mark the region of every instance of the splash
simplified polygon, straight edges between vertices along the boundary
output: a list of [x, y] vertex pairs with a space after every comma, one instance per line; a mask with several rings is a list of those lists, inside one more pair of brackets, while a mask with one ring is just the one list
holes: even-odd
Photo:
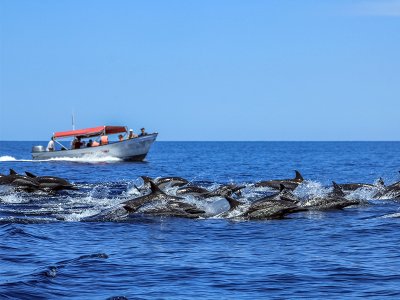
[[305, 181], [297, 187], [294, 191], [295, 195], [302, 199], [307, 199], [311, 198], [322, 197], [328, 193], [330, 189], [324, 188], [320, 182], [312, 181]]
[[362, 187], [350, 193], [345, 197], [350, 200], [355, 200], [359, 199], [368, 200], [374, 199], [374, 197], [376, 194], [378, 190], [378, 188], [374, 187]]

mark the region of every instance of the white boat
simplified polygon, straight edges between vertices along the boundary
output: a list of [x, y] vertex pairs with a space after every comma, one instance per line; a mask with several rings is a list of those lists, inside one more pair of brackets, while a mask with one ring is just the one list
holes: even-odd
[[[32, 159], [37, 160], [46, 160], [54, 158], [60, 158], [64, 157], [71, 158], [81, 158], [87, 156], [109, 156], [128, 161], [142, 161], [146, 156], [151, 146], [157, 137], [158, 133], [147, 134], [145, 135], [129, 139], [130, 138], [125, 138], [121, 141], [102, 143], [101, 140], [110, 135], [117, 134], [122, 134], [126, 135], [128, 132], [126, 126], [100, 126], [98, 127], [54, 133], [52, 138], [57, 145], [55, 151], [46, 151], [45, 146], [34, 146], [32, 149]], [[81, 139], [96, 138], [99, 140], [99, 145], [86, 147], [85, 143], [81, 143], [80, 149], [69, 149], [59, 142], [60, 139], [70, 138], [72, 137]], [[97, 143], [96, 139], [94, 139], [96, 145]]]

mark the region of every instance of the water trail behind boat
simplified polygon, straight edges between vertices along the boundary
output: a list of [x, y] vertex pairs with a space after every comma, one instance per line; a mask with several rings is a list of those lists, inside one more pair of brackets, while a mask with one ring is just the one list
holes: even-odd
[[113, 163], [123, 161], [119, 158], [111, 156], [89, 155], [82, 157], [61, 157], [53, 158], [45, 160], [20, 159], [17, 159], [14, 157], [6, 155], [7, 156], [0, 156], [0, 162], [64, 162], [87, 163]]

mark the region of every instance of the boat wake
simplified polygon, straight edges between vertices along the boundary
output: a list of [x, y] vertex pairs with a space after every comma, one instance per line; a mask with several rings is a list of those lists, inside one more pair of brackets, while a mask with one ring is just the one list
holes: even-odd
[[15, 157], [9, 156], [5, 155], [7, 156], [0, 156], [0, 162], [64, 162], [87, 163], [113, 163], [123, 161], [119, 158], [111, 156], [89, 155], [88, 155], [84, 157], [63, 157], [53, 158], [45, 160], [20, 159], [16, 159]]
[[14, 161], [18, 160], [14, 157], [10, 156], [6, 155], [7, 156], [0, 156], [0, 162]]

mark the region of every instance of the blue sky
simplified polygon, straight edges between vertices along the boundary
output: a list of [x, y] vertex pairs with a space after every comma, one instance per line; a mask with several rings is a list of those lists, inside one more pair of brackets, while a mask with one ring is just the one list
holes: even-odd
[[0, 0], [1, 47], [0, 60], [0, 140], [47, 140], [54, 131], [70, 130], [71, 126], [71, 112], [75, 111], [77, 127], [86, 128], [105, 124], [125, 125], [137, 129], [144, 126], [150, 131], [158, 131], [160, 140], [400, 140], [400, 0], [367, 1], [254, 1], [120, 1], [72, 1], [34, 1]]

